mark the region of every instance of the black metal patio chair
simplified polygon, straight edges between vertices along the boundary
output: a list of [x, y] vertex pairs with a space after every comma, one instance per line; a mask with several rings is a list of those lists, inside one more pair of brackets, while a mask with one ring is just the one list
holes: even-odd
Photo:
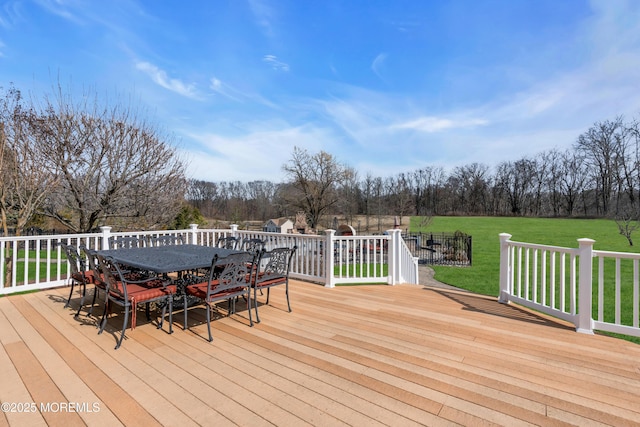
[[214, 257], [206, 279], [202, 282], [186, 285], [184, 291], [184, 329], [189, 328], [188, 319], [188, 310], [196, 305], [188, 306], [188, 296], [194, 297], [205, 307], [208, 336], [209, 343], [213, 340], [211, 329], [211, 312], [214, 308], [215, 303], [225, 300], [228, 302], [227, 315], [235, 313], [235, 306], [237, 297], [243, 296], [247, 302], [250, 326], [254, 326], [251, 314], [251, 301], [250, 294], [252, 275], [256, 258], [247, 252], [241, 252], [218, 258]]
[[81, 294], [80, 308], [78, 310], [77, 315], [83, 305], [86, 294], [86, 286], [94, 282], [93, 272], [91, 270], [87, 270], [85, 260], [79, 253], [75, 246], [61, 243], [60, 246], [64, 252], [67, 258], [68, 264], [70, 268], [70, 281], [71, 289], [67, 300], [65, 304], [65, 308], [69, 306], [73, 295], [74, 289], [76, 285], [80, 288]]
[[265, 247], [267, 243], [263, 240], [258, 238], [246, 238], [242, 240], [240, 250], [256, 255], [260, 253]]
[[157, 328], [162, 329], [163, 323], [167, 308], [169, 312], [169, 333], [173, 332], [172, 326], [173, 296], [176, 292], [176, 285], [158, 278], [150, 278], [142, 280], [129, 280], [116, 263], [110, 258], [97, 254], [100, 269], [107, 287], [105, 305], [105, 309], [100, 324], [99, 335], [103, 332], [106, 326], [110, 302], [125, 308], [122, 331], [115, 348], [118, 349], [123, 341], [128, 323], [129, 314], [131, 311], [131, 329], [135, 328], [137, 321], [137, 304], [155, 302], [161, 307], [162, 313]]
[[149, 240], [149, 244], [154, 247], [161, 246], [168, 246], [182, 244], [184, 243], [183, 236], [181, 235], [160, 235], [162, 236], [150, 237]]
[[236, 237], [232, 236], [222, 236], [224, 237], [219, 237], [216, 242], [216, 247], [235, 250], [236, 249], [237, 249], [240, 242], [240, 239]]
[[254, 277], [252, 285], [254, 292], [254, 304], [256, 315], [256, 322], [260, 322], [258, 311], [257, 291], [266, 289], [267, 296], [265, 304], [269, 305], [270, 289], [275, 286], [284, 285], [288, 311], [292, 312], [289, 297], [289, 276], [292, 259], [294, 254], [297, 249], [297, 245], [291, 248], [287, 247], [276, 248], [270, 251], [263, 250], [260, 255], [257, 262], [257, 271]]
[[[92, 280], [91, 284], [94, 284], [94, 291], [91, 305], [87, 313], [87, 317], [91, 315], [96, 302], [97, 297], [100, 291], [106, 292], [106, 284], [103, 279], [103, 276], [98, 265], [97, 251], [88, 248], [84, 245], [79, 245], [79, 252], [82, 259], [86, 260], [87, 267], [87, 271], [91, 272]], [[75, 316], [79, 315], [84, 305], [84, 300], [82, 300], [80, 306], [79, 306]]]
[[117, 237], [113, 236], [108, 238], [109, 249], [115, 249], [132, 248], [145, 247], [145, 240], [137, 237]]

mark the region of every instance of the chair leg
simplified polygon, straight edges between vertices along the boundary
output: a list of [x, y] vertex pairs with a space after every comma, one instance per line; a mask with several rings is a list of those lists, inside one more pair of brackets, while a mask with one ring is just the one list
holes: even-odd
[[183, 305], [184, 317], [183, 330], [186, 330], [187, 328], [187, 314], [188, 310], [187, 303], [187, 296], [186, 291], [183, 295]]
[[70, 305], [70, 301], [72, 297], [74, 288], [75, 286], [75, 280], [72, 279], [71, 282], [71, 287], [69, 295], [64, 307], [65, 308], [66, 308]]
[[210, 303], [206, 303], [206, 305], [207, 317], [206, 315], [208, 334], [209, 336], [208, 341], [212, 343], [213, 339], [211, 332], [211, 325], [210, 327], [211, 319], [211, 311], [212, 307], [211, 307]]
[[[257, 287], [254, 287], [254, 299], [255, 309], [256, 319], [256, 323], [260, 323], [260, 321], [258, 311], [258, 305], [259, 305], [257, 301]], [[261, 291], [262, 293], [262, 290]]]
[[[166, 309], [168, 302], [167, 300], [167, 303], [163, 305], [160, 318], [158, 321], [157, 329], [162, 329], [164, 321], [164, 318], [166, 314]], [[156, 306], [156, 311], [157, 309], [157, 304]]]
[[292, 311], [291, 309], [289, 297], [288, 283], [289, 282], [285, 283], [285, 293], [288, 307], [288, 311], [290, 312]]
[[98, 334], [101, 334], [104, 330], [107, 322], [108, 302], [108, 296], [106, 296], [105, 299], [105, 304], [103, 313], [100, 322], [100, 326]]
[[74, 316], [74, 317], [78, 317], [84, 305], [84, 302], [86, 294], [86, 283], [83, 283], [79, 285], [82, 286], [82, 295], [79, 307]]
[[124, 338], [129, 316], [129, 304], [125, 305], [125, 312], [124, 316], [122, 332], [120, 337], [114, 349], [118, 349], [120, 346]]
[[[169, 334], [172, 334], [173, 332], [172, 326], [173, 318], [172, 320], [173, 304], [173, 295], [170, 295], [168, 299], [169, 303]], [[164, 318], [164, 313], [163, 316]]]
[[246, 298], [247, 302], [247, 311], [249, 315], [250, 325], [251, 328], [253, 325], [253, 323], [251, 311], [251, 288], [249, 288], [248, 293]]
[[90, 308], [87, 313], [87, 317], [91, 315], [92, 313], [93, 308], [96, 302], [96, 298], [99, 291], [97, 286], [95, 286], [94, 289], [94, 293], [92, 303]]

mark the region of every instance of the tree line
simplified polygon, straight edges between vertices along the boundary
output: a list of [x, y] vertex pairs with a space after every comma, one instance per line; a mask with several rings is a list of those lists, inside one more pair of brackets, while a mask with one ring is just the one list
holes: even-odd
[[75, 100], [59, 86], [53, 94], [45, 96], [39, 103], [27, 98], [15, 87], [11, 86], [6, 90], [0, 87], [0, 200], [0, 218], [3, 234], [7, 235], [10, 227], [19, 236], [27, 226], [34, 226], [47, 217], [56, 221], [56, 228], [64, 228], [73, 232], [86, 232], [94, 230], [101, 225], [110, 225], [120, 229], [148, 229], [164, 227], [173, 220], [180, 211], [187, 185], [184, 164], [178, 157], [170, 135], [162, 132], [137, 109], [124, 103], [109, 106], [89, 91]]
[[26, 99], [16, 87], [0, 88], [0, 220], [5, 236], [10, 226], [19, 232], [28, 226], [37, 226], [42, 218], [52, 218], [71, 232], [89, 232], [102, 225], [110, 225], [118, 229], [181, 228], [192, 222], [203, 222], [201, 216], [238, 223], [294, 216], [302, 210], [312, 228], [332, 227], [334, 217], [354, 225], [354, 217], [365, 218], [361, 228], [368, 231], [382, 231], [381, 218], [392, 215], [402, 219], [407, 216], [464, 215], [558, 217], [600, 217], [617, 219], [637, 222], [640, 203], [640, 126], [636, 120], [627, 121], [622, 117], [595, 123], [566, 150], [555, 149], [491, 166], [481, 163], [472, 163], [448, 170], [432, 165], [386, 177], [359, 173], [327, 152], [312, 153], [296, 147], [282, 168], [285, 174], [284, 182], [257, 181], [245, 182], [186, 180], [184, 162], [178, 156], [172, 135], [162, 131], [142, 112], [127, 103], [106, 104], [89, 91], [75, 100], [58, 85], [52, 95], [45, 95], [39, 103]]
[[480, 162], [456, 167], [449, 171], [437, 166], [428, 166], [412, 171], [385, 177], [375, 176], [371, 173], [361, 176], [351, 167], [341, 164], [330, 154], [322, 151], [314, 154], [295, 147], [291, 160], [283, 166], [287, 179], [283, 184], [266, 181], [239, 182], [190, 180], [186, 199], [207, 217], [228, 218], [238, 222], [251, 219], [260, 220], [294, 215], [296, 210], [305, 210], [312, 226], [330, 226], [331, 219], [337, 216], [351, 223], [355, 216], [364, 216], [366, 224], [362, 224], [366, 230], [379, 230], [380, 217], [390, 215], [402, 218], [406, 216], [465, 215], [550, 217], [592, 217], [637, 220], [640, 207], [640, 127], [637, 121], [626, 121], [620, 116], [614, 119], [598, 122], [577, 138], [570, 148], [564, 150], [554, 149], [511, 161], [503, 161], [492, 167]]

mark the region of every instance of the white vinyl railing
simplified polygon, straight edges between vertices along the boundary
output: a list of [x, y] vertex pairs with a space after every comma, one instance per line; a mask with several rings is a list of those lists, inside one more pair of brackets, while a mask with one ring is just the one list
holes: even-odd
[[9, 237], [0, 237], [0, 295], [60, 286], [68, 284], [70, 271], [67, 261], [59, 244], [84, 245], [95, 250], [108, 249], [109, 237], [154, 237], [164, 235], [179, 236], [184, 243], [213, 246], [219, 237], [234, 236], [241, 238], [259, 238], [266, 241], [266, 250], [284, 246], [297, 246], [291, 269], [291, 277], [321, 283], [328, 287], [344, 283], [384, 283], [392, 285], [403, 283], [418, 283], [417, 259], [412, 257], [402, 238], [399, 230], [390, 230], [383, 236], [336, 236], [334, 230], [327, 230], [325, 235], [284, 234], [240, 230], [234, 225], [229, 229], [198, 229], [197, 225], [192, 225], [189, 229], [130, 232], [111, 232], [111, 227], [101, 227], [101, 232], [96, 233]]
[[579, 248], [569, 248], [510, 241], [511, 234], [500, 234], [500, 290], [499, 301], [505, 303], [514, 302], [573, 323], [579, 333], [589, 333], [598, 330], [640, 337], [640, 254], [594, 250], [592, 239], [578, 239]]

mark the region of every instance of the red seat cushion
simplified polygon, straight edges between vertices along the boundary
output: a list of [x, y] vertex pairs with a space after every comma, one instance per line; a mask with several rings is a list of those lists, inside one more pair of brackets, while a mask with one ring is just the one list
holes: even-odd
[[257, 288], [266, 287], [283, 284], [287, 283], [286, 282], [286, 278], [282, 276], [279, 276], [259, 282], [255, 283]]
[[78, 282], [82, 283], [83, 282], [87, 284], [91, 284], [94, 283], [94, 275], [93, 271], [88, 271], [84, 272], [80, 272], [72, 274], [72, 278]]
[[[207, 300], [207, 293], [209, 286], [209, 282], [203, 282], [195, 284], [186, 286], [185, 292], [190, 295], [194, 296], [203, 300]], [[244, 290], [245, 289], [241, 287], [229, 289], [220, 292], [216, 292], [215, 288], [216, 288], [218, 284], [217, 280], [212, 283], [212, 291], [213, 295], [217, 298], [224, 299], [224, 297], [235, 294]]]
[[[165, 287], [151, 287], [151, 288], [138, 284], [127, 284], [128, 298], [132, 305], [132, 317], [131, 326], [132, 330], [135, 329], [137, 318], [136, 314], [137, 308], [137, 304], [176, 293], [177, 289], [176, 285], [168, 285]], [[122, 283], [118, 281], [117, 285], [120, 290], [122, 290]]]

